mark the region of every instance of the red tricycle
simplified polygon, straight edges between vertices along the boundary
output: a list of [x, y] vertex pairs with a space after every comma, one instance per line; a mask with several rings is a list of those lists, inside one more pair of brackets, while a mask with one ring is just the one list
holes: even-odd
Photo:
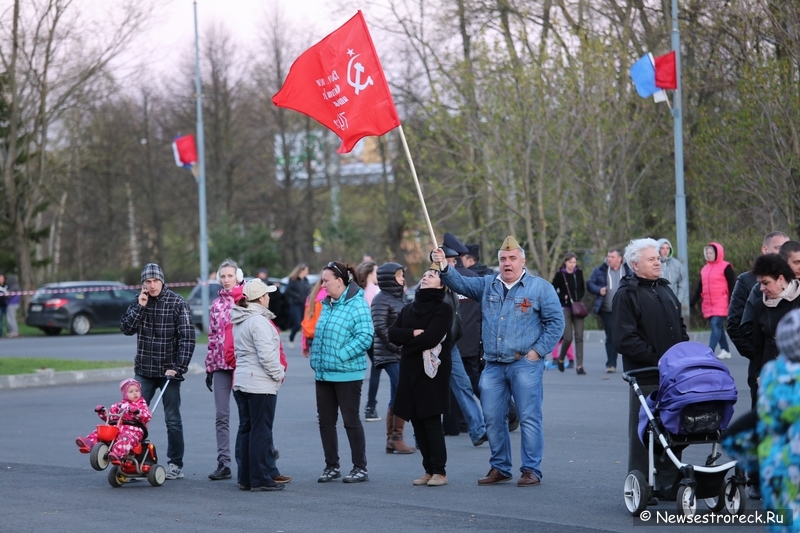
[[[113, 487], [120, 487], [130, 480], [138, 478], [146, 478], [151, 485], [155, 487], [162, 486], [166, 478], [166, 469], [157, 463], [157, 453], [154, 445], [147, 440], [148, 433], [145, 427], [141, 426], [144, 432], [141, 442], [134, 447], [126, 457], [121, 459], [118, 464], [112, 464], [108, 474], [108, 482]], [[89, 453], [90, 465], [96, 470], [101, 471], [106, 469], [109, 465], [109, 452], [119, 434], [118, 424], [122, 423], [123, 417], [126, 411], [118, 413], [106, 413], [106, 423], [97, 426], [98, 441], [93, 445]], [[155, 411], [169, 383], [168, 379], [155, 402], [151, 411]]]

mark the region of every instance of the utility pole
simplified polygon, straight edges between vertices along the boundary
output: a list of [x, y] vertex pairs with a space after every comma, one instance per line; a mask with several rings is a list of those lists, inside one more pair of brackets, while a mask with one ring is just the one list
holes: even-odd
[[194, 5], [195, 38], [196, 58], [196, 109], [197, 121], [196, 132], [198, 156], [199, 175], [197, 179], [198, 187], [200, 236], [199, 240], [200, 254], [200, 274], [202, 286], [201, 291], [203, 331], [209, 333], [209, 290], [206, 284], [209, 276], [206, 200], [206, 192], [204, 146], [204, 136], [202, 106], [203, 101], [201, 84], [199, 40], [197, 9], [197, 1], [195, 0]]
[[[678, 0], [672, 0], [672, 31], [671, 38], [672, 48], [676, 55], [676, 66], [677, 88], [674, 93], [672, 111], [674, 122], [675, 179], [676, 183], [675, 205], [678, 252], [678, 258], [681, 264], [683, 278], [687, 284], [689, 279], [688, 258], [688, 242], [686, 206], [686, 201], [684, 185], [683, 130], [682, 103], [682, 85], [680, 35], [678, 25]], [[688, 325], [690, 316], [688, 292], [681, 303], [684, 322]]]

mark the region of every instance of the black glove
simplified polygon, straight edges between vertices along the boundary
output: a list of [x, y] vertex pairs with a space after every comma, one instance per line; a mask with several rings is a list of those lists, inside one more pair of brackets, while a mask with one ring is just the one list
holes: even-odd
[[212, 386], [213, 374], [212, 372], [207, 372], [205, 382], [207, 387], [209, 391], [213, 392]]

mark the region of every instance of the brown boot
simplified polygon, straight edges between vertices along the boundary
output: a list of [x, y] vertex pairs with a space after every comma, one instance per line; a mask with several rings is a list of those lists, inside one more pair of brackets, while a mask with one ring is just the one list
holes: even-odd
[[386, 423], [386, 445], [385, 450], [387, 454], [394, 453], [393, 439], [394, 426], [394, 422], [391, 409], [389, 409], [385, 417]]
[[[396, 416], [389, 410], [386, 417], [391, 417], [393, 426], [393, 430], [391, 436], [387, 441], [387, 453], [409, 454], [414, 453], [416, 449], [406, 445], [403, 439], [403, 433], [405, 422], [404, 420]], [[393, 452], [390, 452], [390, 447]]]

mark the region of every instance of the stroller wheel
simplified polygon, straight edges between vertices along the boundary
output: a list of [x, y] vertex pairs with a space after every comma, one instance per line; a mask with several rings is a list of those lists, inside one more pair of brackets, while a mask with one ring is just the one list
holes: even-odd
[[633, 516], [638, 517], [642, 511], [646, 509], [650, 496], [650, 488], [643, 473], [637, 470], [633, 470], [627, 476], [624, 483], [624, 498], [626, 507]]
[[109, 470], [108, 477], [108, 481], [111, 486], [117, 488], [123, 486], [128, 478], [119, 470], [119, 467], [115, 465]]
[[103, 442], [97, 442], [92, 448], [89, 457], [91, 467], [99, 472], [107, 468], [108, 464], [108, 460], [107, 456], [109, 448], [107, 444]]
[[739, 515], [745, 512], [746, 504], [746, 498], [743, 486], [734, 482], [733, 479], [729, 479], [726, 484], [720, 499], [724, 501], [724, 506], [731, 515]]
[[686, 516], [694, 516], [696, 509], [696, 500], [694, 490], [691, 486], [685, 485], [681, 485], [678, 490], [676, 501], [678, 513], [679, 512]]

